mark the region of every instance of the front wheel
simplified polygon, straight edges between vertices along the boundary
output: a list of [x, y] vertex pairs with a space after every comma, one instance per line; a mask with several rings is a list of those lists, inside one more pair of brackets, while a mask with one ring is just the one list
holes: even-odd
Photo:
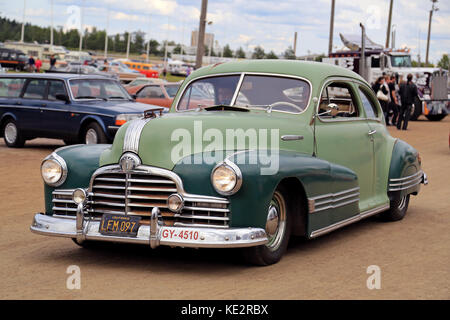
[[287, 197], [288, 193], [286, 188], [280, 186], [274, 193], [267, 212], [266, 231], [268, 238], [268, 243], [260, 246], [247, 248], [243, 250], [244, 257], [249, 263], [257, 265], [264, 266], [276, 263], [281, 259], [287, 248], [289, 239], [291, 232], [291, 213], [288, 206], [289, 204]]
[[402, 220], [406, 214], [408, 207], [410, 198], [410, 194], [401, 196], [398, 193], [390, 202], [390, 209], [380, 214], [381, 218], [386, 221], [395, 221]]
[[98, 123], [94, 122], [93, 122], [88, 125], [87, 126], [84, 132], [84, 140], [83, 138], [84, 143], [89, 144], [102, 144], [107, 143], [107, 138], [101, 127]]
[[12, 119], [10, 119], [6, 121], [6, 122], [3, 126], [3, 135], [5, 143], [8, 147], [19, 148], [24, 146], [25, 142], [25, 140], [18, 128], [16, 123], [17, 122]]

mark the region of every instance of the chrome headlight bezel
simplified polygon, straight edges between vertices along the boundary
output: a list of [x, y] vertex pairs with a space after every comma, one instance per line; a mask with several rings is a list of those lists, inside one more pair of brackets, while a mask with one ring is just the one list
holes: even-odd
[[[41, 169], [41, 176], [45, 183], [50, 186], [53, 187], [57, 187], [63, 184], [66, 180], [68, 172], [67, 165], [64, 159], [57, 154], [53, 153], [48, 156], [42, 161], [40, 169]], [[50, 182], [45, 179], [42, 172], [42, 168], [44, 164], [47, 161], [52, 161], [58, 164], [61, 168], [61, 175], [57, 182]]]
[[[222, 195], [229, 196], [234, 194], [239, 191], [240, 187], [241, 189], [243, 179], [242, 178], [242, 173], [240, 169], [236, 164], [232, 162], [227, 159], [224, 160], [224, 161], [216, 165], [211, 172], [211, 177], [210, 175], [212, 185], [216, 192], [217, 192]], [[235, 183], [233, 187], [232, 187], [228, 190], [223, 190], [219, 189], [215, 182], [214, 175], [217, 169], [219, 169], [220, 168], [224, 168], [234, 174], [235, 178]]]

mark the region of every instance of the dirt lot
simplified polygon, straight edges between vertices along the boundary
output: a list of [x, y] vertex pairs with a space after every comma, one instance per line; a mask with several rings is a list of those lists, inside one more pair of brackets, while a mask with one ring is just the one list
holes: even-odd
[[[68, 239], [44, 237], [30, 233], [29, 228], [34, 213], [44, 209], [43, 188], [39, 170], [40, 161], [54, 149], [62, 145], [61, 141], [40, 139], [28, 142], [24, 149], [7, 149], [1, 139], [0, 146], [0, 208], [0, 299], [7, 299], [388, 299], [450, 299], [450, 169], [448, 139], [450, 124], [450, 116], [436, 124], [428, 121], [411, 122], [408, 132], [390, 129], [391, 134], [408, 142], [420, 151], [424, 169], [431, 183], [423, 188], [419, 196], [412, 198], [406, 219], [395, 223], [383, 223], [371, 218], [311, 241], [293, 239], [287, 253], [280, 263], [265, 268], [244, 266], [234, 250], [206, 250], [159, 248], [153, 251], [143, 246], [105, 244], [92, 250], [81, 249]], [[81, 290], [66, 289], [66, 269], [70, 264], [81, 267]], [[370, 264], [381, 267], [381, 290], [367, 290], [367, 268]]]

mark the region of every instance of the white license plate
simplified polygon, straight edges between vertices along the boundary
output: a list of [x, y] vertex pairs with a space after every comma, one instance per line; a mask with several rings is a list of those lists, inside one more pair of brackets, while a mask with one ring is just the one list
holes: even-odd
[[198, 231], [187, 228], [180, 228], [164, 227], [161, 231], [161, 240], [168, 240], [189, 241], [195, 241], [200, 240], [200, 234]]

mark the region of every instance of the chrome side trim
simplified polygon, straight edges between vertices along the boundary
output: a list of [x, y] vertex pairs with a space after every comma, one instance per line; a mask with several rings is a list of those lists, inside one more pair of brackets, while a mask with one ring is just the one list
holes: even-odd
[[130, 121], [130, 123], [125, 134], [123, 148], [123, 152], [133, 152], [137, 154], [139, 150], [139, 146], [140, 138], [142, 131], [145, 126], [151, 119], [152, 118], [147, 118], [149, 119], [137, 119]]
[[332, 209], [348, 205], [359, 201], [359, 187], [349, 189], [345, 190], [335, 193], [330, 193], [314, 197], [308, 198], [309, 208], [309, 213], [314, 213], [319, 212], [325, 210]]
[[388, 204], [372, 209], [368, 210], [357, 215], [328, 226], [314, 231], [310, 233], [310, 238], [315, 238], [322, 235], [333, 231], [340, 228], [356, 222], [371, 216], [377, 214], [390, 208], [390, 204]]
[[300, 135], [283, 135], [281, 138], [281, 140], [285, 141], [289, 141], [302, 140], [304, 139], [304, 136]]
[[424, 174], [422, 170], [419, 170], [419, 171], [412, 175], [406, 177], [389, 179], [389, 187], [388, 191], [392, 192], [405, 190], [418, 185], [422, 183], [423, 180], [424, 182]]

